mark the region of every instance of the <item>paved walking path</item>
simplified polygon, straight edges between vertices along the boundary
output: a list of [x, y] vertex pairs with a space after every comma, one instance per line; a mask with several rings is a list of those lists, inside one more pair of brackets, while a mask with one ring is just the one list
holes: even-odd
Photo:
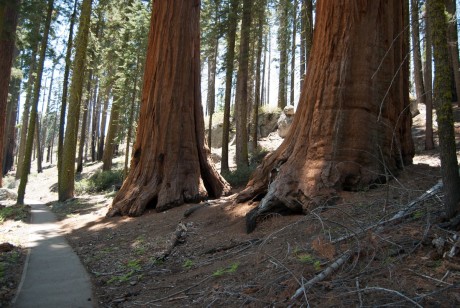
[[90, 307], [98, 305], [93, 299], [90, 280], [88, 275], [77, 256], [68, 244], [61, 232], [59, 226], [56, 222], [56, 218], [45, 205], [38, 202], [25, 201], [31, 205], [31, 219], [29, 241], [29, 251], [21, 282], [18, 289], [18, 294], [12, 303], [13, 307]]

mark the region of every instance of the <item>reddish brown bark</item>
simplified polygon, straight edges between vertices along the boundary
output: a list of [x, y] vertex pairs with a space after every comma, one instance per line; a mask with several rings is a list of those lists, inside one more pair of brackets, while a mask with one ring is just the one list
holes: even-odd
[[254, 228], [257, 217], [268, 211], [288, 209], [295, 212], [308, 211], [313, 207], [325, 204], [340, 190], [359, 190], [385, 181], [389, 174], [395, 175], [404, 165], [411, 163], [414, 152], [410, 129], [411, 121], [408, 92], [408, 66], [404, 63], [407, 50], [406, 37], [402, 35], [405, 24], [404, 3], [398, 0], [352, 0], [346, 1], [318, 1], [314, 41], [308, 65], [309, 69], [302, 91], [296, 115], [288, 135], [281, 146], [274, 152], [266, 157], [243, 192], [237, 198], [242, 202], [258, 196], [265, 195], [258, 207], [249, 213], [247, 219], [248, 232]]
[[130, 171], [120, 191], [115, 198], [107, 216], [113, 216], [117, 214], [135, 216], [141, 215], [147, 207], [155, 207], [158, 212], [188, 202], [197, 202], [209, 197], [219, 197], [229, 191], [229, 186], [213, 167], [204, 138], [204, 122], [201, 102], [200, 79], [200, 55], [199, 24], [200, 0], [178, 0], [176, 1], [155, 1], [153, 5], [152, 17], [146, 61], [141, 110], [137, 136], [133, 151]]
[[[6, 112], [8, 93], [9, 83], [12, 65], [14, 50], [16, 26], [17, 26], [17, 17], [20, 0], [10, 0], [0, 2], [0, 170], [2, 170], [4, 139], [6, 123]], [[2, 187], [2, 174], [0, 174], [0, 187]]]

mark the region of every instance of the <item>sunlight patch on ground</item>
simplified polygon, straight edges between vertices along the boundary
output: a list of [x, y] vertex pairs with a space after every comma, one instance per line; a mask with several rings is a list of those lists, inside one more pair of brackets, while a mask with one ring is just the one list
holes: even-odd
[[440, 167], [440, 160], [438, 156], [428, 155], [418, 155], [413, 158], [413, 163], [416, 164], [426, 164], [433, 167]]

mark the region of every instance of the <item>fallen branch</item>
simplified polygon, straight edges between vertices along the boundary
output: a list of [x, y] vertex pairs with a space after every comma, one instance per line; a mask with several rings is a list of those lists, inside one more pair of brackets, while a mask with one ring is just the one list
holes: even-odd
[[154, 300], [150, 301], [146, 303], [143, 303], [143, 305], [149, 305], [158, 302], [168, 299], [173, 298], [173, 297], [192, 289], [198, 286], [204, 282], [212, 277], [213, 276], [208, 276], [203, 279], [195, 284], [187, 288], [176, 292], [169, 295], [165, 296], [161, 298], [158, 298]]
[[356, 277], [355, 280], [356, 287], [358, 295], [359, 303], [360, 303], [359, 307], [362, 307], [363, 306], [363, 302], [360, 288], [359, 281], [359, 277]]
[[451, 283], [445, 282], [445, 281], [434, 278], [427, 275], [422, 274], [415, 271], [411, 269], [406, 269], [409, 271], [417, 275], [425, 278], [428, 279], [432, 280], [436, 282], [448, 285], [452, 285]]
[[355, 236], [362, 234], [369, 230], [391, 223], [408, 216], [412, 213], [411, 210], [414, 206], [422, 202], [436, 194], [440, 192], [443, 186], [442, 181], [439, 181], [438, 183], [425, 192], [425, 193], [409, 203], [408, 205], [398, 212], [392, 217], [386, 220], [378, 222], [352, 234], [346, 235], [332, 241], [331, 244], [335, 244], [348, 239]]
[[187, 230], [186, 226], [181, 222], [179, 222], [179, 223], [176, 228], [176, 229], [172, 235], [170, 241], [170, 245], [166, 250], [161, 256], [156, 258], [158, 260], [164, 261], [172, 252], [172, 251], [179, 243], [183, 242], [184, 238], [186, 234]]
[[229, 244], [229, 245], [212, 248], [204, 252], [203, 254], [212, 254], [225, 251], [230, 250], [237, 247], [245, 245], [252, 245], [260, 243], [262, 241], [259, 239], [252, 239], [242, 242], [238, 242]]
[[296, 290], [295, 294], [291, 297], [290, 301], [294, 301], [299, 298], [302, 294], [309, 289], [316, 283], [320, 282], [326, 278], [332, 273], [335, 271], [347, 261], [351, 257], [352, 253], [349, 249], [339, 258], [333, 263], [313, 278], [306, 282], [306, 283]]
[[361, 290], [365, 292], [370, 291], [382, 291], [395, 294], [403, 298], [407, 301], [411, 303], [417, 307], [422, 308], [423, 308], [422, 306], [410, 298], [403, 294], [395, 290], [388, 289], [380, 287], [368, 287], [364, 289]]

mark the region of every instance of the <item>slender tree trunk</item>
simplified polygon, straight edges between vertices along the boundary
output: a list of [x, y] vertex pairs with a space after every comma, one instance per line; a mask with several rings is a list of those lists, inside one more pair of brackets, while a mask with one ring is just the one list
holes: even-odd
[[207, 142], [208, 140], [208, 145], [211, 149], [212, 143], [212, 123], [213, 115], [215, 111], [215, 89], [216, 73], [217, 67], [218, 41], [217, 37], [212, 41], [214, 42], [213, 46], [210, 46], [211, 50], [211, 55], [208, 56], [208, 85], [207, 102], [209, 122], [208, 123], [208, 135]]
[[53, 162], [53, 153], [55, 137], [56, 137], [57, 114], [56, 115], [54, 118], [53, 131], [51, 141], [49, 146], [48, 147], [48, 152], [49, 162], [52, 166]]
[[128, 167], [129, 157], [130, 157], [129, 153], [131, 146], [131, 136], [133, 132], [133, 126], [135, 109], [137, 94], [138, 93], [137, 88], [138, 79], [139, 67], [139, 56], [138, 54], [136, 65], [136, 69], [134, 79], [134, 83], [132, 93], [132, 98], [129, 116], [128, 123], [128, 129], [126, 141], [126, 148], [124, 170], [123, 177], [126, 178], [128, 174]]
[[221, 174], [229, 171], [229, 148], [230, 116], [233, 73], [234, 66], [235, 52], [236, 35], [238, 20], [238, 14], [239, 0], [231, 0], [228, 22], [227, 43], [227, 52], [225, 58], [226, 75], [225, 80], [224, 114], [223, 125], [221, 170]]
[[[8, 92], [11, 93], [10, 99], [8, 100], [5, 132], [4, 146], [3, 149], [3, 157], [2, 174], [5, 175], [9, 171], [13, 169], [14, 163], [14, 153], [16, 146], [16, 139], [17, 133], [16, 124], [21, 93], [22, 76], [12, 79], [11, 79]], [[13, 58], [18, 59], [19, 51], [16, 47]], [[22, 62], [18, 64], [21, 66]]]
[[[114, 201], [107, 215], [112, 216], [118, 214], [136, 216], [141, 215], [148, 206], [155, 207], [158, 212], [189, 202], [196, 202], [208, 197], [219, 197], [229, 191], [229, 186], [214, 168], [209, 157], [209, 149], [205, 146], [204, 129], [204, 122], [201, 103], [200, 76], [199, 16], [200, 10], [200, 0], [177, 0], [172, 2], [156, 1], [153, 5], [144, 79], [144, 84], [139, 125], [130, 171]], [[164, 48], [165, 44], [171, 48]]]
[[433, 102], [432, 97], [433, 97], [432, 74], [432, 52], [431, 27], [429, 18], [425, 18], [425, 51], [424, 74], [424, 80], [426, 103], [426, 112], [425, 145], [425, 150], [430, 150], [434, 149], [433, 132]]
[[448, 25], [448, 43], [451, 62], [455, 85], [456, 90], [457, 102], [460, 106], [460, 73], [459, 56], [458, 33], [456, 11], [456, 0], [445, 0], [447, 13], [449, 14], [450, 19]]
[[41, 128], [40, 117], [37, 113], [36, 117], [37, 116], [35, 123], [35, 142], [36, 148], [37, 168], [37, 173], [41, 173], [43, 172], [42, 163], [41, 142], [42, 141], [41, 138], [40, 134]]
[[16, 146], [16, 141], [17, 131], [16, 127], [17, 117], [20, 100], [20, 93], [22, 78], [17, 78], [10, 84], [10, 88], [11, 98], [8, 103], [8, 107], [7, 128], [6, 126], [7, 131], [5, 137], [6, 140], [4, 149], [3, 162], [3, 175], [6, 175], [6, 173], [13, 169], [14, 163], [14, 154]]
[[308, 68], [308, 63], [313, 43], [313, 34], [314, 30], [313, 17], [313, 0], [305, 0], [306, 4], [306, 56], [306, 60], [307, 66]]
[[99, 141], [97, 154], [98, 156], [98, 161], [102, 161], [104, 151], [105, 135], [107, 120], [107, 116], [108, 108], [111, 92], [111, 86], [107, 84], [106, 91], [106, 92], [104, 96], [104, 103], [102, 111], [102, 116], [100, 130], [100, 137]]
[[300, 22], [300, 28], [301, 26], [300, 33], [300, 89], [301, 87], [302, 89], [305, 76], [304, 77], [306, 70], [306, 46], [307, 38], [306, 34], [307, 26], [306, 0], [301, 0]]
[[[0, 170], [3, 171], [3, 151], [5, 139], [4, 137], [7, 123], [6, 122], [6, 113], [8, 97], [8, 93], [11, 70], [13, 63], [13, 59], [15, 47], [15, 36], [17, 24], [20, 1], [18, 0], [7, 0], [0, 2]], [[2, 174], [0, 174], [0, 187], [2, 187]]]
[[74, 5], [73, 12], [70, 21], [69, 34], [67, 42], [67, 47], [65, 61], [66, 65], [65, 66], [63, 83], [62, 100], [60, 116], [59, 128], [58, 143], [58, 153], [57, 157], [58, 165], [58, 173], [62, 172], [62, 157], [64, 140], [65, 128], [65, 123], [67, 106], [68, 92], [68, 87], [71, 65], [72, 48], [73, 44], [73, 38], [74, 28], [76, 17], [76, 13], [78, 0], [75, 0]]
[[267, 103], [265, 104], [269, 105], [270, 103], [270, 89], [271, 81], [270, 83], [271, 75], [271, 71], [272, 55], [271, 36], [271, 29], [269, 29], [268, 40], [268, 51], [269, 55], [268, 66], [268, 70], [267, 87], [267, 91], [266, 89], [267, 95]]
[[[40, 47], [40, 53], [38, 63], [36, 81], [35, 79], [33, 94], [33, 100], [31, 105], [30, 118], [28, 128], [25, 151], [24, 158], [24, 163], [19, 186], [18, 191], [17, 204], [24, 204], [24, 200], [26, 187], [30, 170], [32, 153], [37, 120], [39, 97], [43, 71], [46, 55], [46, 51], [49, 37], [49, 33], [52, 19], [52, 14], [54, 6], [54, 0], [49, 0], [48, 3], [45, 25]], [[37, 144], [37, 148], [39, 148], [39, 144]], [[38, 129], [36, 134], [39, 134]], [[41, 159], [38, 156], [37, 159]]]
[[[261, 92], [260, 97], [259, 106], [264, 105], [264, 103], [266, 99], [266, 95], [265, 78], [266, 74], [267, 54], [267, 49], [268, 35], [265, 35], [265, 36], [262, 49], [263, 55], [262, 74], [261, 81], [260, 79], [261, 85]], [[258, 124], [257, 123], [256, 128], [258, 128]]]
[[433, 49], [435, 68], [434, 104], [437, 114], [438, 131], [441, 166], [441, 173], [443, 181], [444, 198], [444, 202], [447, 215], [450, 219], [460, 212], [460, 178], [457, 158], [453, 115], [451, 98], [452, 94], [450, 89], [451, 81], [448, 39], [448, 28], [446, 23], [445, 8], [444, 0], [428, 0], [428, 13], [432, 26], [431, 31], [433, 42]]
[[263, 46], [263, 30], [265, 22], [265, 12], [266, 0], [261, 0], [257, 5], [257, 49], [256, 53], [255, 92], [255, 101], [253, 106], [252, 119], [253, 128], [252, 129], [252, 145], [253, 153], [257, 153], [258, 143], [258, 115], [259, 107], [261, 103], [261, 79], [263, 82], [264, 77], [261, 78], [261, 67]]
[[248, 86], [249, 64], [249, 51], [251, 22], [252, 0], [243, 0], [243, 13], [241, 29], [240, 48], [239, 62], [237, 79], [237, 83], [235, 105], [236, 131], [236, 163], [238, 169], [243, 168], [248, 166], [248, 139], [247, 122]]
[[293, 23], [292, 32], [291, 53], [291, 66], [290, 87], [290, 105], [294, 106], [295, 92], [295, 74], [296, 60], [295, 62], [296, 54], [296, 45], [297, 23], [297, 7], [298, 5], [297, 0], [294, 0], [293, 9]]
[[49, 120], [49, 114], [51, 101], [53, 85], [54, 83], [55, 64], [53, 65], [49, 88], [47, 101], [45, 110], [46, 110], [42, 115], [43, 119], [42, 122], [41, 137], [42, 135], [41, 156], [43, 159], [44, 155], [44, 150], [46, 146], [47, 140]]
[[59, 173], [59, 200], [64, 201], [68, 199], [73, 198], [74, 194], [75, 162], [76, 150], [77, 134], [80, 112], [82, 89], [83, 91], [84, 74], [86, 59], [86, 54], [88, 41], [91, 12], [92, 0], [83, 0], [81, 8], [81, 13], [76, 41], [76, 49], [69, 99], [69, 108], [67, 116], [67, 123], [63, 148], [62, 157], [62, 169]]
[[239, 202], [266, 194], [258, 206], [247, 215], [247, 230], [252, 231], [259, 216], [272, 211], [309, 212], [313, 207], [332, 203], [337, 190], [357, 190], [384, 182], [388, 173], [395, 174], [406, 165], [411, 163], [414, 151], [411, 133], [411, 116], [409, 111], [408, 78], [409, 74], [407, 65], [401, 66], [408, 51], [406, 37], [400, 35], [405, 28], [405, 4], [399, 0], [351, 0], [347, 1], [321, 1], [317, 2], [315, 37], [309, 61], [309, 69], [300, 98], [296, 114], [288, 134], [278, 149], [266, 157], [255, 173], [245, 190], [238, 195]]
[[93, 105], [92, 119], [91, 138], [91, 161], [94, 162], [97, 160], [97, 151], [96, 151], [98, 135], [99, 126], [100, 108], [101, 90], [100, 88], [98, 92], [97, 90], [97, 98]]
[[118, 131], [119, 122], [120, 106], [121, 102], [120, 102], [118, 97], [114, 96], [113, 99], [112, 108], [109, 121], [108, 128], [107, 136], [106, 137], [104, 149], [102, 161], [103, 161], [103, 171], [107, 171], [111, 170], [112, 166], [112, 159], [114, 154], [115, 146], [115, 141]]
[[20, 131], [20, 140], [18, 152], [18, 160], [16, 172], [16, 179], [20, 179], [22, 173], [24, 162], [27, 134], [29, 122], [30, 111], [30, 107], [32, 96], [33, 86], [35, 79], [36, 54], [33, 52], [31, 59], [31, 64], [29, 70], [29, 75], [27, 85], [27, 91], [26, 98], [23, 109], [21, 130]]
[[88, 117], [88, 108], [90, 103], [91, 97], [92, 70], [89, 71], [88, 77], [86, 93], [87, 93], [85, 102], [83, 108], [83, 114], [81, 127], [80, 140], [78, 149], [77, 164], [76, 172], [80, 174], [83, 170], [83, 158], [84, 148], [86, 140], [87, 127]]
[[278, 101], [278, 108], [283, 109], [287, 104], [287, 90], [288, 62], [288, 50], [289, 46], [288, 41], [288, 16], [289, 4], [288, 0], [281, 0], [279, 6], [279, 17], [280, 25], [278, 30], [278, 34], [279, 58]]
[[[425, 87], [423, 81], [423, 75], [420, 46], [420, 39], [419, 16], [419, 0], [411, 0], [411, 11], [412, 23], [411, 21], [412, 29], [413, 62], [414, 66], [414, 76], [416, 95], [417, 96], [416, 105], [417, 107], [413, 109], [418, 111], [418, 104], [426, 105]], [[411, 111], [414, 116], [414, 113], [411, 109]]]

